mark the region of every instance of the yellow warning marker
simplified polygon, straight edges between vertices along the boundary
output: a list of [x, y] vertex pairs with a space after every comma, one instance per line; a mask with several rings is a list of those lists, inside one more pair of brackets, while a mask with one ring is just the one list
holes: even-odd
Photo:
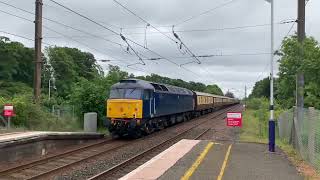
[[209, 151], [213, 146], [215, 144], [212, 142], [210, 142], [203, 151], [198, 157], [191, 167], [190, 167], [184, 175], [182, 178], [181, 176], [181, 180], [189, 180], [189, 179], [193, 174], [198, 167], [202, 162]]
[[228, 158], [229, 158], [232, 146], [232, 145], [233, 144], [229, 145], [227, 152], [225, 156], [225, 158], [223, 162], [223, 164], [221, 168], [219, 176], [218, 175], [217, 180], [222, 180], [222, 178], [224, 174], [225, 170], [228, 160]]

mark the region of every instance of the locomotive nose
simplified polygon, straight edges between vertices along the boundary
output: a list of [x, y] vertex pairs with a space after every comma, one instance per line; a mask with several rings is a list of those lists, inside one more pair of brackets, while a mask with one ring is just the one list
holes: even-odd
[[109, 99], [107, 102], [107, 117], [110, 118], [125, 118], [123, 119], [130, 118], [142, 118], [142, 108], [143, 110], [142, 104], [143, 106], [142, 100], [124, 99]]

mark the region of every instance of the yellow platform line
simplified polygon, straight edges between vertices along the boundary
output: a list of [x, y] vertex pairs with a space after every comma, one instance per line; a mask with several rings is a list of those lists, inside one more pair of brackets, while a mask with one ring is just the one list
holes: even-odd
[[229, 158], [232, 146], [232, 145], [233, 144], [229, 145], [227, 152], [225, 156], [225, 158], [223, 162], [223, 164], [221, 168], [219, 176], [218, 175], [217, 180], [222, 180], [222, 178], [224, 174], [225, 170], [228, 160], [228, 158]]
[[193, 174], [198, 167], [202, 162], [209, 151], [209, 150], [213, 147], [214, 143], [210, 142], [205, 148], [202, 153], [201, 153], [193, 164], [186, 172], [182, 178], [181, 176], [181, 180], [188, 180]]

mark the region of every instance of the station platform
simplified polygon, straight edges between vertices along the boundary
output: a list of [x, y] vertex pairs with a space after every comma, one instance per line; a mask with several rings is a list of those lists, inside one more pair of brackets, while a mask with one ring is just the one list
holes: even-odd
[[305, 178], [298, 173], [295, 167], [291, 165], [289, 161], [283, 153], [279, 150], [275, 153], [269, 153], [267, 150], [267, 145], [250, 143], [218, 143], [210, 141], [186, 140], [181, 140], [181, 141], [172, 146], [147, 162], [120, 179], [123, 180], [152, 180], [156, 179], [163, 180], [172, 180], [176, 179], [187, 180], [187, 179], [198, 180], [216, 179], [219, 180], [223, 179], [228, 180], [256, 180], [260, 179], [267, 180], [302, 180]]
[[80, 146], [80, 145], [85, 143], [96, 142], [103, 138], [104, 134], [97, 133], [77, 132], [26, 132], [20, 132], [0, 133], [0, 170], [5, 169], [9, 166], [13, 166], [18, 163], [24, 163], [22, 162], [32, 161], [47, 156]]
[[104, 137], [104, 134], [99, 133], [81, 132], [54, 132], [34, 131], [27, 131], [25, 132], [16, 132], [4, 133], [0, 134], [0, 148], [6, 147], [7, 146], [11, 146], [18, 145], [23, 143], [27, 143], [44, 140], [55, 140], [62, 139], [66, 140], [87, 139], [98, 139]]

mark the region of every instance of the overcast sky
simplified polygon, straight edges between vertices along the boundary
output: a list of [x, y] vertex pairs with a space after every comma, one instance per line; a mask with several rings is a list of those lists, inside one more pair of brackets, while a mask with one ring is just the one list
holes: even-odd
[[[162, 34], [151, 27], [145, 28], [147, 24], [121, 7], [112, 0], [55, 0], [89, 17], [115, 32], [124, 34], [127, 38], [144, 46], [146, 30], [147, 46], [152, 52], [138, 46], [129, 41], [134, 50], [138, 52], [142, 58], [156, 58], [160, 55], [175, 63], [166, 60], [152, 61], [145, 61], [146, 65], [135, 65], [128, 69], [127, 65], [140, 62], [133, 51], [127, 52], [125, 43], [119, 36], [80, 17], [67, 11], [48, 0], [44, 0], [43, 16], [86, 32], [97, 35], [99, 38], [70, 29], [45, 20], [43, 25], [59, 32], [59, 34], [44, 28], [43, 35], [44, 46], [52, 45], [76, 47], [94, 54], [97, 59], [117, 60], [110, 63], [121, 65], [122, 69], [137, 75], [143, 75], [154, 73], [173, 78], [178, 78], [188, 81], [195, 81], [207, 84], [218, 84], [225, 93], [228, 89], [239, 97], [244, 97], [244, 85], [248, 85], [248, 95], [254, 84], [258, 80], [268, 76], [269, 72], [270, 50], [270, 4], [263, 0], [171, 0], [117, 0], [122, 4], [137, 14], [166, 35]], [[282, 39], [288, 32], [293, 23], [283, 24], [278, 23], [297, 19], [297, 0], [275, 0], [275, 48], [279, 47]], [[31, 38], [34, 38], [34, 26], [31, 22], [0, 12], [0, 30]], [[320, 41], [320, 0], [310, 0], [306, 8], [306, 28], [307, 34], [313, 36]], [[219, 55], [211, 58], [199, 58], [202, 64], [190, 63], [180, 68], [179, 64], [187, 63], [194, 60], [179, 51], [171, 32], [173, 24], [177, 34], [195, 55]], [[34, 12], [34, 0], [0, 0], [0, 2], [5, 2], [29, 11]], [[0, 3], [0, 10], [11, 13], [34, 21], [34, 16], [19, 10], [12, 8]], [[0, 34], [9, 37], [13, 40], [22, 42], [27, 46], [32, 47], [34, 42], [0, 32]], [[200, 16], [201, 13], [226, 3], [228, 4]], [[254, 26], [261, 25], [256, 27], [237, 29], [231, 28], [246, 26]], [[124, 48], [107, 41], [109, 40], [124, 45]], [[108, 64], [100, 62], [98, 63], [106, 69]], [[295, 33], [296, 29], [295, 25], [290, 34]], [[246, 54], [260, 54], [258, 55], [244, 55]], [[186, 22], [190, 17], [195, 17]], [[210, 29], [210, 31], [199, 31]]]

